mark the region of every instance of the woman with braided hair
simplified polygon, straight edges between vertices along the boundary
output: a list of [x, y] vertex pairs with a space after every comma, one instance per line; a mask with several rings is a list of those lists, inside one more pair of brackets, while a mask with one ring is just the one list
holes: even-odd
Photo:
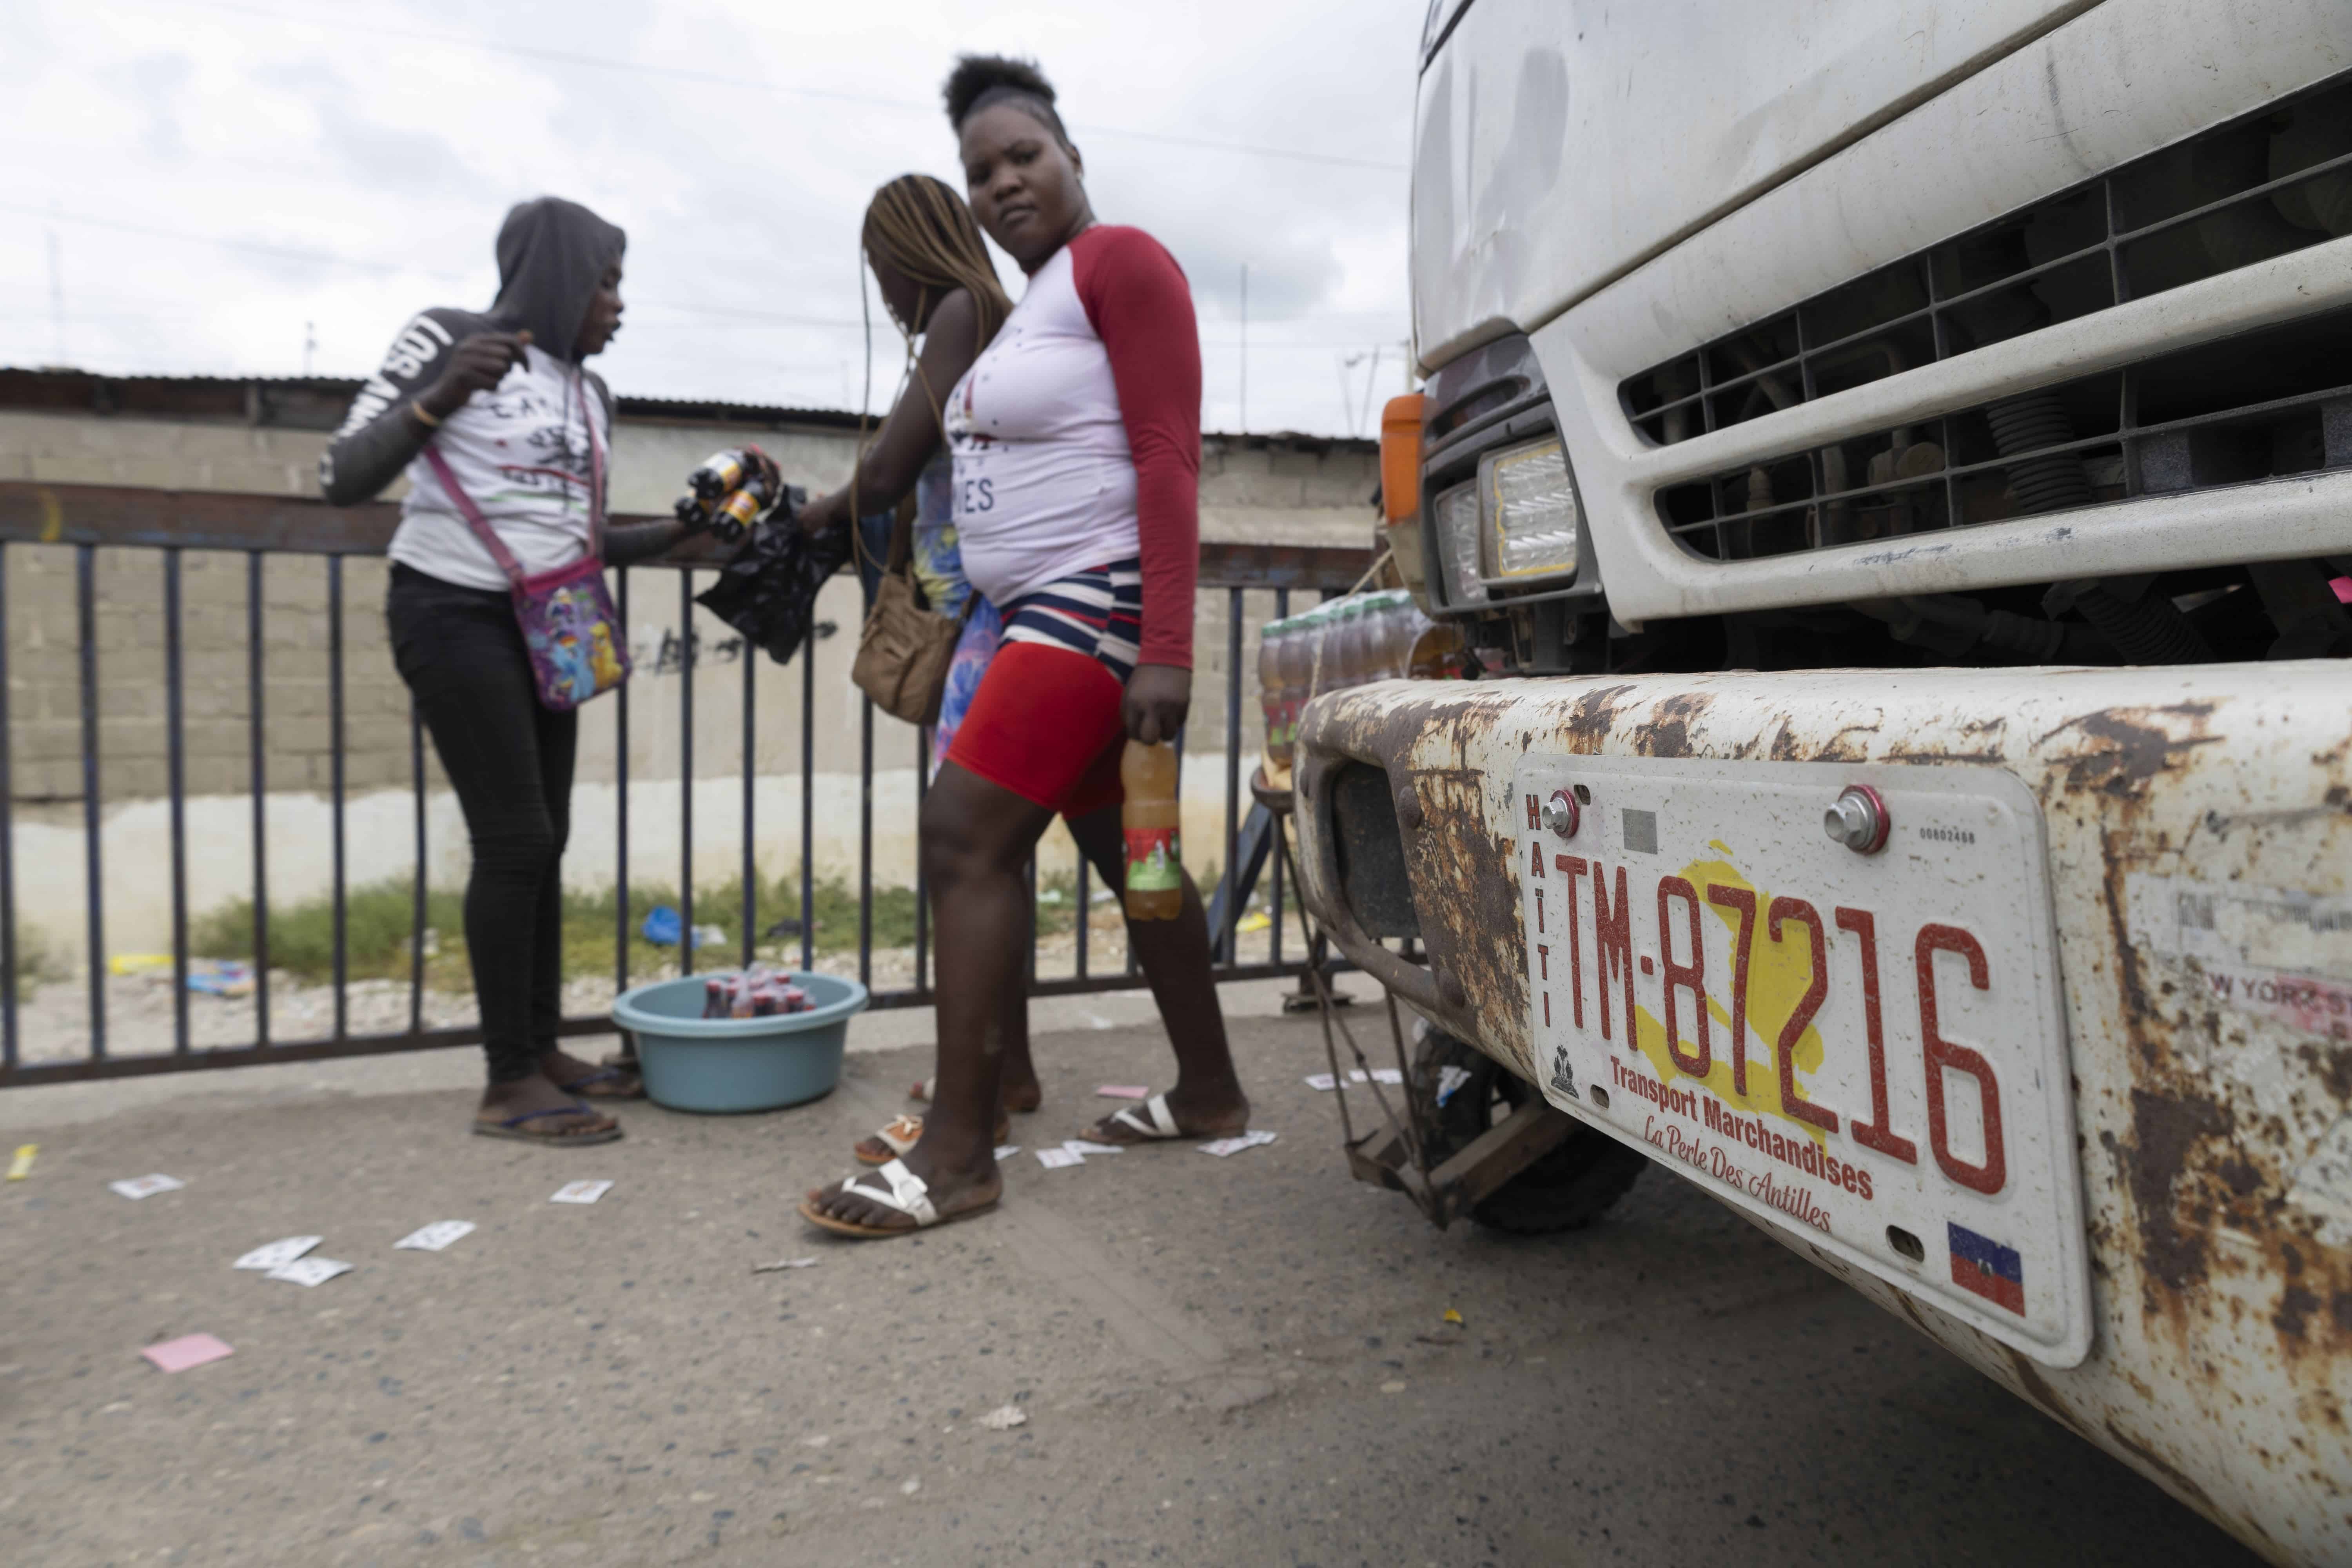
[[[984, 596], [976, 598], [962, 571], [951, 503], [952, 466], [943, 436], [944, 398], [994, 336], [1012, 309], [968, 205], [951, 187], [929, 175], [908, 173], [880, 186], [868, 205], [862, 229], [862, 249], [888, 310], [913, 349], [908, 379], [873, 443], [863, 450], [848, 485], [812, 501], [798, 516], [811, 533], [887, 520], [911, 493], [915, 500], [908, 560], [913, 577], [931, 610], [965, 618], [930, 738], [932, 766], [944, 758], [1003, 633], [1002, 616]], [[1024, 1009], [1018, 1028], [1008, 1031], [1003, 1108], [1034, 1111], [1043, 1096], [1029, 1053]], [[909, 1147], [920, 1134], [921, 1118], [903, 1115], [856, 1146], [860, 1160], [880, 1165]], [[862, 540], [877, 558], [887, 558], [889, 541]], [[916, 1099], [929, 1099], [928, 1080], [915, 1087]]]

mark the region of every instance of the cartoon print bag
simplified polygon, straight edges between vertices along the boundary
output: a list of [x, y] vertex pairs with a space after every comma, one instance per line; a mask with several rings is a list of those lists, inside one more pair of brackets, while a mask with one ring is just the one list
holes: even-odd
[[591, 450], [590, 551], [582, 560], [543, 574], [529, 576], [465, 490], [439, 452], [428, 443], [423, 454], [471, 529], [509, 579], [517, 618], [530, 658], [541, 704], [553, 711], [567, 711], [621, 684], [632, 671], [625, 631], [604, 581], [604, 454], [591, 411], [582, 408]]

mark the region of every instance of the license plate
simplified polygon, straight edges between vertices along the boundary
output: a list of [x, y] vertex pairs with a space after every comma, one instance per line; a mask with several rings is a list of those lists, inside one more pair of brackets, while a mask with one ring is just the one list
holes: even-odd
[[[2090, 1348], [2090, 1300], [2056, 945], [2036, 801], [2013, 774], [1976, 765], [1885, 767], [1537, 755], [1518, 766], [1515, 805], [1537, 1064], [1547, 1098], [1780, 1230], [1853, 1263], [2045, 1363], [2076, 1365]], [[1851, 785], [1887, 827], [1881, 847], [1859, 850], [1829, 837], [1823, 816]]]

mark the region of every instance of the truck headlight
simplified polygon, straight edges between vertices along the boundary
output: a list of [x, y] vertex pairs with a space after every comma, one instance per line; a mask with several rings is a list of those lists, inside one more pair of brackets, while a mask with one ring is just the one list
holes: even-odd
[[1475, 480], [1460, 484], [1438, 495], [1432, 503], [1433, 518], [1449, 603], [1455, 605], [1483, 604], [1488, 599], [1480, 557], [1481, 511], [1479, 498], [1483, 485]]
[[1484, 521], [1483, 574], [1493, 580], [1572, 574], [1579, 565], [1581, 517], [1562, 444], [1556, 437], [1489, 454], [1480, 461], [1477, 487]]

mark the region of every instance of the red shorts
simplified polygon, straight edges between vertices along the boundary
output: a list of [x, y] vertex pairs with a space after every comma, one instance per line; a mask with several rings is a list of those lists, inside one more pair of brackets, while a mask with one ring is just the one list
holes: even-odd
[[1122, 710], [1124, 688], [1099, 660], [1073, 649], [1035, 642], [1007, 641], [997, 647], [944, 760], [1072, 820], [1121, 802], [1120, 762], [1126, 737]]

